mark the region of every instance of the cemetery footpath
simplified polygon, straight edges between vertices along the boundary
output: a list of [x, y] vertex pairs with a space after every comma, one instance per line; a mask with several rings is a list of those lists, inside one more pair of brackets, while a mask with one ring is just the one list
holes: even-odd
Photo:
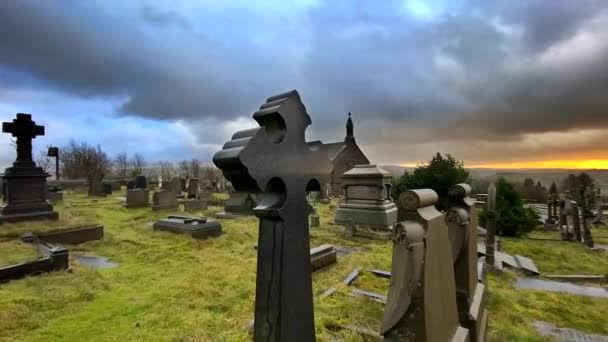
[[[222, 221], [224, 235], [209, 240], [196, 240], [184, 235], [153, 231], [151, 222], [179, 212], [154, 212], [147, 208], [124, 209], [120, 201], [121, 191], [102, 198], [88, 197], [86, 192], [66, 192], [63, 202], [56, 203], [59, 221], [25, 222], [2, 226], [0, 233], [0, 266], [31, 259], [32, 251], [17, 241], [23, 232], [52, 230], [61, 227], [99, 223], [105, 226], [104, 240], [69, 247], [71, 255], [102, 256], [119, 266], [113, 268], [97, 269], [82, 265], [72, 256], [70, 270], [53, 272], [0, 284], [0, 341], [250, 341], [249, 327], [253, 318], [257, 250], [258, 220], [254, 217]], [[391, 267], [391, 243], [387, 241], [344, 237], [344, 227], [333, 224], [336, 201], [332, 205], [316, 203], [321, 225], [311, 230], [311, 247], [332, 244], [339, 249], [338, 263], [313, 274], [313, 288], [316, 337], [320, 341], [374, 341], [372, 337], [344, 328], [351, 326], [378, 332], [382, 321], [384, 305], [365, 297], [352, 296], [352, 288], [387, 295], [389, 281], [364, 270], [377, 269], [390, 271]], [[488, 281], [490, 315], [488, 337], [489, 341], [548, 341], [534, 329], [534, 322], [540, 321], [595, 334], [608, 335], [608, 299], [515, 288], [513, 282], [524, 275], [507, 270], [500, 275], [490, 274]], [[502, 238], [503, 251], [532, 258], [542, 274], [606, 274], [608, 269], [608, 252], [589, 249], [579, 244], [523, 239]], [[342, 280], [356, 268], [363, 270], [349, 288]], [[600, 242], [603, 236], [608, 237], [608, 228], [595, 228], [594, 233]], [[211, 207], [202, 214], [210, 217], [223, 208]], [[331, 287], [337, 288], [333, 294], [321, 299], [321, 294]], [[552, 232], [533, 232], [536, 237], [551, 237]]]

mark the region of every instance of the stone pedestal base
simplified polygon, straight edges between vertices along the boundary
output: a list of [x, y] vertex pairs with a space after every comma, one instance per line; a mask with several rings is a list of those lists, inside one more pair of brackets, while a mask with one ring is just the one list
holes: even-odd
[[15, 222], [31, 220], [42, 220], [47, 219], [54, 220], [58, 219], [58, 214], [53, 211], [53, 207], [47, 200], [47, 188], [46, 179], [48, 176], [40, 167], [9, 167], [2, 176], [3, 180], [3, 187], [4, 203], [0, 207], [0, 222]]
[[58, 220], [58, 212], [49, 211], [47, 212], [38, 212], [26, 214], [0, 215], [0, 224], [5, 223], [11, 223], [23, 221], [44, 220]]

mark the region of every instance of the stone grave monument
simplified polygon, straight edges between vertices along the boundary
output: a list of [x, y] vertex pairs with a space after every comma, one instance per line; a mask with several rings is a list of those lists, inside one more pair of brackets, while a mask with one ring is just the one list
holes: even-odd
[[[100, 168], [94, 168], [88, 175], [88, 196], [105, 196], [106, 194], [104, 191], [103, 183], [103, 179], [104, 175]], [[111, 194], [111, 189], [110, 192]]]
[[0, 223], [42, 219], [58, 220], [58, 213], [53, 211], [53, 207], [47, 199], [47, 186], [46, 179], [49, 175], [34, 163], [32, 156], [32, 139], [45, 133], [44, 126], [36, 125], [29, 114], [18, 113], [15, 119], [11, 122], [3, 122], [2, 127], [3, 133], [8, 133], [16, 138], [17, 157], [12, 166], [7, 168], [1, 176], [3, 180], [3, 201], [0, 207]]
[[[445, 216], [454, 264], [455, 286], [455, 293], [457, 300], [460, 324], [469, 330], [469, 337], [472, 342], [485, 340], [485, 334], [487, 326], [486, 293], [484, 284], [479, 281], [478, 272], [477, 241], [477, 215], [473, 198], [469, 198], [472, 188], [467, 184], [461, 183], [451, 187], [448, 192], [448, 207]], [[483, 266], [481, 272], [484, 273]]]
[[429, 189], [406, 191], [399, 196], [399, 207], [404, 213], [406, 220], [396, 224], [393, 230], [393, 243], [392, 266], [389, 291], [381, 329], [385, 341], [469, 341], [469, 331], [459, 324], [454, 268], [449, 238], [444, 216], [434, 206], [438, 199], [437, 193]]
[[158, 190], [153, 192], [152, 201], [152, 211], [169, 210], [178, 210], [178, 204], [177, 200], [176, 195], [172, 190]]
[[306, 197], [307, 191], [320, 191], [320, 184], [325, 184], [332, 165], [326, 153], [310, 149], [305, 139], [305, 130], [311, 124], [311, 120], [296, 90], [270, 97], [253, 116], [261, 127], [256, 129], [237, 132], [212, 159], [237, 191], [259, 194], [257, 205], [253, 210], [259, 221], [258, 258], [256, 284], [254, 341], [315, 341], [315, 336], [308, 215], [313, 211]]
[[202, 201], [200, 197], [199, 185], [200, 183], [198, 178], [190, 178], [186, 190], [186, 197], [184, 201], [184, 210], [188, 212], [195, 212], [203, 210], [203, 205]]
[[581, 220], [579, 212], [579, 206], [577, 202], [570, 200], [568, 200], [568, 205], [569, 203], [568, 209], [569, 209], [568, 213], [570, 217], [571, 215], [574, 236], [573, 239], [578, 242], [582, 242], [582, 237]]
[[147, 181], [145, 176], [136, 176], [132, 181], [133, 189], [127, 189], [125, 204], [125, 208], [145, 207], [149, 205], [149, 191], [147, 188]]
[[157, 220], [153, 225], [154, 230], [158, 230], [167, 231], [180, 234], [187, 234], [196, 239], [205, 239], [209, 237], [216, 237], [222, 235], [222, 227], [220, 223], [216, 221], [207, 221], [207, 218], [195, 218], [179, 216], [170, 216], [166, 219]]
[[341, 183], [343, 190], [343, 198], [336, 211], [335, 220], [336, 223], [346, 226], [347, 235], [352, 236], [363, 236], [367, 234], [358, 231], [357, 226], [362, 225], [370, 226], [384, 230], [385, 234], [389, 234], [389, 230], [397, 221], [397, 207], [390, 196], [391, 193], [390, 188], [392, 178], [391, 174], [378, 166], [373, 164], [366, 165], [358, 165], [343, 174]]
[[197, 178], [193, 178], [189, 179], [188, 184], [186, 190], [186, 197], [189, 199], [198, 199], [199, 197], [199, 179]]
[[581, 204], [582, 226], [582, 232], [583, 242], [587, 247], [592, 248], [594, 247], [594, 243], [591, 232], [590, 225], [590, 220], [593, 216], [588, 208], [589, 198], [589, 189], [581, 189], [580, 192]]

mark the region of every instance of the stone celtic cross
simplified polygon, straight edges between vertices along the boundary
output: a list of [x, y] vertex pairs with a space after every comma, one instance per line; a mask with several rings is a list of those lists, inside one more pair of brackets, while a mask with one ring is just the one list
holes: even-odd
[[260, 220], [259, 231], [255, 310], [254, 341], [315, 341], [308, 215], [313, 211], [306, 198], [307, 191], [320, 191], [320, 185], [325, 183], [331, 169], [331, 163], [326, 153], [309, 148], [305, 139], [305, 130], [311, 124], [311, 120], [296, 90], [270, 97], [253, 116], [261, 127], [234, 133], [232, 138], [213, 158], [214, 162], [238, 191], [258, 194], [259, 202], [253, 211]]
[[16, 145], [17, 143], [17, 159], [14, 165], [19, 166], [33, 167], [34, 165], [32, 157], [32, 140], [37, 136], [41, 136], [45, 134], [44, 126], [40, 126], [31, 120], [31, 114], [18, 113], [16, 118], [11, 122], [4, 122], [2, 125], [2, 130], [4, 133], [8, 133], [17, 138]]

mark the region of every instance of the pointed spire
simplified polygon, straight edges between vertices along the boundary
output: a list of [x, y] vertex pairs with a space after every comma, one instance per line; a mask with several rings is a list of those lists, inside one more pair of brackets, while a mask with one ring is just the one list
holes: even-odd
[[346, 127], [347, 132], [346, 136], [346, 140], [352, 139], [353, 141], [354, 139], [354, 126], [353, 122], [351, 118], [351, 114], [349, 111]]

